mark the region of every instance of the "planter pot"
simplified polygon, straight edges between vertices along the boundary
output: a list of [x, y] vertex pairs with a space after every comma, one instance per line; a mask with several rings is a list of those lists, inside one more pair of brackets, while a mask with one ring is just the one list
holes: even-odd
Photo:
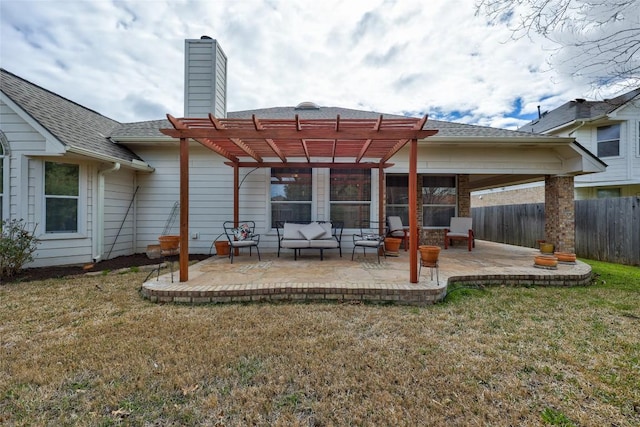
[[575, 253], [555, 252], [554, 254], [556, 258], [557, 258], [559, 262], [570, 263], [575, 263], [576, 259], [576, 255]]
[[402, 239], [390, 237], [386, 237], [384, 241], [384, 245], [385, 251], [387, 256], [399, 256], [399, 249], [402, 242]]
[[534, 266], [546, 268], [557, 268], [558, 260], [555, 256], [549, 255], [538, 255], [534, 257]]
[[229, 256], [230, 246], [228, 241], [215, 241], [215, 245], [216, 251], [217, 256]]
[[550, 243], [546, 243], [542, 242], [544, 243], [540, 243], [540, 252], [544, 254], [553, 254], [554, 250], [554, 245]]
[[165, 235], [158, 238], [160, 245], [161, 250], [174, 250], [178, 249], [179, 246], [180, 236], [176, 235]]
[[423, 266], [435, 266], [438, 261], [440, 251], [440, 247], [436, 246], [424, 245], [420, 245], [419, 249], [421, 260]]

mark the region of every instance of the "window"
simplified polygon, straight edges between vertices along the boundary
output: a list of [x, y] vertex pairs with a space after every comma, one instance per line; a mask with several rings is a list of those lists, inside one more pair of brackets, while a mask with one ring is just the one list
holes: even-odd
[[371, 171], [368, 169], [330, 169], [330, 220], [343, 221], [345, 228], [355, 228], [360, 226], [361, 222], [370, 220], [371, 193]]
[[408, 185], [408, 175], [386, 175], [386, 216], [400, 216], [403, 224], [409, 224], [409, 208]]
[[456, 216], [456, 204], [457, 200], [456, 181], [455, 176], [428, 176], [423, 176], [422, 189], [423, 217], [423, 227], [448, 227], [450, 224], [450, 218]]
[[597, 128], [597, 157], [606, 157], [619, 156], [620, 152], [620, 127], [619, 123], [614, 125], [604, 126]]
[[74, 233], [78, 231], [79, 176], [79, 166], [72, 164], [45, 162], [45, 233]]
[[283, 168], [281, 169], [271, 169], [271, 176], [270, 192], [271, 202], [271, 224], [274, 228], [276, 221], [311, 221], [312, 192], [312, 172], [310, 168]]
[[601, 199], [602, 198], [612, 198], [621, 197], [621, 189], [619, 188], [599, 188], [601, 189], [597, 189], [597, 198]]

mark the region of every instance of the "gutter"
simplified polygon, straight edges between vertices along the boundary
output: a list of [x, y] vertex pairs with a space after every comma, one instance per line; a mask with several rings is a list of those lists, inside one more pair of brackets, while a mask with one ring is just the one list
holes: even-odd
[[73, 153], [108, 162], [109, 163], [125, 164], [127, 168], [128, 167], [137, 170], [147, 172], [154, 172], [155, 168], [152, 167], [145, 162], [140, 160], [134, 159], [130, 161], [124, 161], [115, 157], [96, 153], [90, 150], [85, 149], [73, 146], [66, 146], [66, 152]]
[[577, 126], [568, 132], [568, 133], [570, 136], [575, 132], [585, 125], [587, 122], [587, 120], [578, 120], [580, 121], [575, 121], [576, 124], [579, 124]]
[[575, 139], [571, 137], [564, 137], [539, 134], [533, 134], [537, 136], [530, 137], [528, 136], [518, 136], [514, 137], [504, 136], [442, 136], [435, 135], [424, 139], [419, 139], [418, 142], [423, 143], [439, 142], [440, 143], [457, 143], [480, 144], [512, 144], [517, 143], [536, 144], [534, 143], [546, 144], [559, 143], [564, 144], [572, 142]]

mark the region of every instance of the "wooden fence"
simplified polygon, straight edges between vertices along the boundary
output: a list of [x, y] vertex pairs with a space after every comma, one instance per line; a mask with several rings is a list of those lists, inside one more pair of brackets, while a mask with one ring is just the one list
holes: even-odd
[[[640, 265], [640, 197], [581, 200], [575, 202], [576, 239], [576, 254], [580, 257], [629, 265]], [[476, 238], [527, 247], [536, 247], [536, 241], [544, 238], [545, 209], [543, 204], [524, 204], [472, 208], [473, 225]]]

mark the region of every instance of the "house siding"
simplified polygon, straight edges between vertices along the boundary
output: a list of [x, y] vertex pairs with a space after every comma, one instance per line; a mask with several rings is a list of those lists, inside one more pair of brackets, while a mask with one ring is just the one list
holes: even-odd
[[119, 256], [132, 254], [135, 250], [135, 203], [131, 203], [135, 190], [136, 177], [134, 172], [129, 170], [121, 170], [114, 173], [105, 173], [104, 210], [104, 244], [102, 250], [105, 257], [113, 258]]
[[[8, 165], [9, 170], [5, 193], [8, 198], [8, 219], [24, 219], [29, 230], [34, 230], [40, 242], [34, 255], [34, 260], [25, 267], [43, 267], [57, 265], [89, 263], [93, 260], [93, 244], [96, 228], [101, 226], [96, 220], [95, 212], [97, 173], [100, 163], [67, 156], [63, 146], [53, 136], [44, 134], [34, 125], [30, 124], [7, 103], [1, 102], [0, 107], [0, 122], [9, 146]], [[80, 164], [80, 196], [78, 202], [79, 227], [78, 232], [71, 235], [44, 234], [44, 161]]]
[[227, 83], [226, 79], [227, 69], [227, 59], [221, 48], [215, 40], [205, 39], [201, 40], [185, 40], [185, 117], [205, 117], [212, 111], [216, 117], [226, 117], [226, 101]]
[[[195, 144], [191, 146], [189, 162], [190, 198], [189, 215], [189, 253], [208, 253], [213, 241], [222, 231], [222, 222], [233, 219], [233, 169], [225, 164], [221, 157], [205, 148]], [[164, 230], [175, 202], [179, 201], [179, 151], [174, 147], [138, 147], [135, 151], [156, 168], [153, 174], [138, 174], [139, 193], [136, 199], [136, 231], [137, 235], [136, 252], [145, 252], [147, 245], [156, 244], [159, 236]], [[265, 202], [264, 182], [264, 171], [260, 169], [249, 174], [242, 184], [240, 195], [240, 213], [244, 219], [258, 218], [259, 229], [264, 228]], [[173, 226], [168, 234], [179, 234], [179, 220], [177, 216]], [[250, 169], [241, 169], [240, 174], [241, 182]], [[192, 238], [195, 232], [198, 236], [197, 240]]]
[[[630, 196], [635, 195], [634, 189], [624, 189], [623, 186], [640, 184], [640, 137], [638, 128], [640, 124], [640, 107], [631, 102], [610, 117], [609, 121], [591, 125], [586, 125], [578, 129], [574, 135], [578, 142], [593, 153], [597, 153], [597, 127], [620, 122], [620, 156], [601, 158], [608, 165], [605, 172], [590, 174], [576, 177], [575, 182], [578, 187], [590, 186], [597, 187], [621, 187], [623, 194]], [[595, 197], [596, 192], [579, 190], [580, 196], [592, 195]]]

